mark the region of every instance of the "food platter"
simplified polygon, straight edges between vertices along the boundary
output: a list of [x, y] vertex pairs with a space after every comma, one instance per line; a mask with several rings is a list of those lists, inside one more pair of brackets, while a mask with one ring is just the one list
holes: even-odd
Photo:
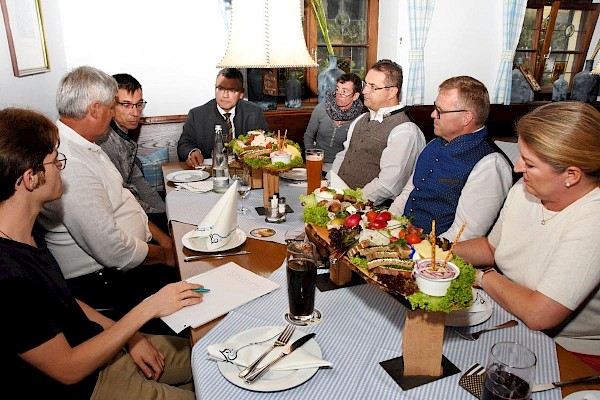
[[280, 173], [280, 177], [285, 179], [299, 181], [306, 181], [307, 177], [306, 168], [294, 168], [290, 170], [285, 172]]

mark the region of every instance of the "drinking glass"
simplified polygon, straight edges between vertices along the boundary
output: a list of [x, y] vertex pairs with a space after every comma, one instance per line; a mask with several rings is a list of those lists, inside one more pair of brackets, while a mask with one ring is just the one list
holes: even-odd
[[498, 400], [502, 399], [521, 400], [525, 400], [530, 398], [535, 373], [536, 357], [534, 353], [526, 347], [518, 343], [512, 342], [500, 342], [493, 345], [490, 352], [489, 361], [486, 369], [481, 400]]
[[324, 152], [322, 149], [306, 149], [306, 159], [307, 181], [307, 194], [313, 193], [315, 189], [319, 188], [321, 185], [323, 162]]
[[237, 181], [237, 190], [238, 196], [241, 200], [240, 205], [238, 209], [238, 214], [245, 214], [248, 212], [248, 208], [244, 204], [244, 200], [249, 196], [251, 187], [250, 176], [247, 170], [242, 170], [236, 174], [232, 179]]
[[298, 241], [288, 241], [286, 248], [286, 268], [288, 289], [289, 311], [286, 315], [286, 319], [291, 323], [297, 325], [307, 325], [312, 322], [321, 317], [321, 313], [314, 308], [317, 273], [317, 265], [314, 255], [316, 252], [315, 246], [312, 242]]

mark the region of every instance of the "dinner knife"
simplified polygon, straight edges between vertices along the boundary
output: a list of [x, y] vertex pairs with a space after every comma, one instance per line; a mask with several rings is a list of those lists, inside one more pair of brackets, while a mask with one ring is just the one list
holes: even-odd
[[533, 385], [532, 392], [538, 392], [552, 389], [560, 387], [571, 384], [582, 383], [600, 383], [600, 376], [587, 376], [589, 377], [584, 377], [572, 380], [566, 381], [554, 382], [550, 383], [536, 384]]
[[209, 254], [192, 256], [188, 256], [184, 258], [184, 262], [196, 261], [197, 260], [208, 258], [221, 258], [229, 256], [235, 256], [240, 255], [251, 254], [251, 252], [246, 250], [242, 250], [244, 251], [240, 251], [231, 253], [225, 253]]
[[266, 372], [272, 366], [277, 362], [297, 349], [313, 338], [317, 334], [311, 333], [301, 337], [292, 343], [284, 347], [280, 355], [270, 362], [264, 366], [256, 370], [244, 378], [244, 382], [251, 384]]

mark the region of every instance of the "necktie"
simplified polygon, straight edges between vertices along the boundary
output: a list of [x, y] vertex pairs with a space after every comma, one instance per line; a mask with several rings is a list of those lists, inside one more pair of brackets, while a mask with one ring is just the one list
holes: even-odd
[[231, 114], [232, 113], [225, 113], [224, 115], [227, 128], [227, 132], [226, 141], [229, 142], [232, 140], [233, 136], [233, 128], [232, 123], [230, 118]]

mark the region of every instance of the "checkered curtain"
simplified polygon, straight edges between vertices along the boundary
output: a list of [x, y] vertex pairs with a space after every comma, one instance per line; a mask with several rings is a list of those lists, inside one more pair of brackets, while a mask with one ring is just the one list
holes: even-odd
[[500, 65], [496, 81], [495, 90], [491, 100], [492, 103], [509, 105], [511, 96], [512, 71], [513, 61], [521, 32], [526, 8], [527, 4], [527, 0], [504, 0], [503, 7], [503, 51]]
[[407, 81], [407, 88], [406, 105], [424, 104], [424, 98], [425, 87], [424, 78], [424, 49], [431, 20], [435, 4], [435, 0], [409, 0], [408, 4], [409, 12], [409, 23], [411, 38], [411, 49], [409, 53], [409, 65], [410, 67]]

